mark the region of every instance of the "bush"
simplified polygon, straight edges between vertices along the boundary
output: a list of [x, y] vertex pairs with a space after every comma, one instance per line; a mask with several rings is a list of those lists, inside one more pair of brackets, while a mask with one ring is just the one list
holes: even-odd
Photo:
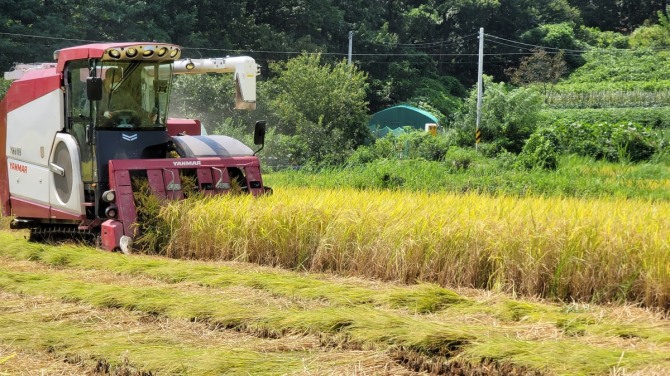
[[[575, 25], [569, 22], [554, 24], [545, 24], [527, 31], [521, 35], [521, 39], [525, 42], [530, 44], [551, 47], [559, 49], [576, 50], [580, 50], [586, 47], [583, 42], [577, 39], [574, 29]], [[565, 57], [566, 61], [570, 67], [575, 68], [584, 64], [585, 60], [581, 55], [572, 54]]]
[[577, 32], [577, 37], [591, 46], [599, 48], [609, 48], [609, 47], [621, 49], [628, 48], [629, 46], [628, 37], [620, 33], [609, 31], [602, 31], [597, 28], [588, 27], [584, 26], [580, 26], [580, 28]]
[[[492, 144], [491, 148], [496, 154], [505, 150], [516, 154], [520, 153], [526, 141], [535, 130], [540, 119], [540, 112], [543, 106], [542, 96], [535, 90], [527, 88], [511, 88], [502, 83], [492, 83], [487, 79], [483, 100], [480, 127], [482, 134], [482, 142]], [[477, 91], [474, 87], [464, 107], [464, 111], [457, 118], [454, 124], [456, 130], [455, 139], [459, 142], [469, 142], [466, 145], [457, 144], [461, 146], [474, 146], [474, 137], [476, 125], [476, 107]]]
[[554, 170], [558, 167], [559, 151], [559, 143], [555, 134], [551, 129], [541, 128], [536, 131], [529, 139], [517, 159], [516, 166], [529, 169], [536, 168], [549, 169]]
[[632, 47], [655, 48], [662, 48], [670, 46], [670, 23], [667, 17], [662, 14], [659, 10], [658, 14], [659, 18], [659, 24], [646, 26], [642, 26], [636, 29], [631, 33], [629, 41]]
[[659, 149], [650, 130], [634, 123], [586, 123], [558, 121], [548, 129], [556, 136], [561, 151], [599, 159], [603, 159], [614, 162], [639, 162], [649, 159]]
[[422, 159], [430, 161], [443, 161], [450, 145], [448, 138], [443, 135], [433, 136], [425, 131], [412, 131], [396, 136], [389, 134], [385, 137], [376, 140], [374, 144], [369, 146], [360, 146], [347, 160], [347, 164], [352, 165], [359, 165], [368, 163], [382, 159]]
[[1, 101], [4, 97], [12, 81], [8, 80], [3, 79], [5, 78], [0, 77], [0, 99]]

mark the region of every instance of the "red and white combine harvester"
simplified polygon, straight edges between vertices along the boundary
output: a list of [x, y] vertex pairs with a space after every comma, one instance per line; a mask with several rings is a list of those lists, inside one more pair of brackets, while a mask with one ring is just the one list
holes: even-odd
[[[259, 160], [251, 149], [236, 139], [218, 135], [201, 135], [200, 121], [167, 118], [173, 75], [197, 73], [233, 73], [236, 90], [236, 109], [255, 109], [257, 65], [251, 57], [231, 57], [215, 59], [181, 59], [181, 49], [177, 45], [156, 43], [111, 43], [85, 45], [55, 51], [55, 63], [21, 64], [5, 74], [5, 79], [13, 81], [0, 105], [0, 142], [5, 146], [5, 153], [0, 153], [0, 200], [3, 216], [15, 216], [10, 226], [15, 229], [30, 229], [32, 239], [56, 236], [99, 236], [103, 249], [128, 251], [136, 232], [137, 212], [133, 192], [133, 182], [143, 178], [156, 196], [166, 199], [180, 199], [195, 189], [205, 194], [227, 193], [235, 188], [259, 196], [267, 191], [262, 182]], [[265, 122], [258, 121], [255, 128], [254, 144], [264, 144]], [[181, 184], [184, 176], [190, 177], [191, 184]]]

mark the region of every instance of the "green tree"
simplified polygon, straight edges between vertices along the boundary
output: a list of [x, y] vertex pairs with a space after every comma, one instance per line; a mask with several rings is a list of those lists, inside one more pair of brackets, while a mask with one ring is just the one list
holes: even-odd
[[569, 0], [572, 6], [580, 10], [585, 26], [597, 27], [605, 31], [610, 31], [629, 32], [642, 25], [648, 20], [655, 17], [657, 11], [665, 12], [667, 7], [667, 0]]
[[659, 23], [654, 25], [642, 26], [634, 30], [630, 35], [629, 42], [632, 47], [653, 48], [662, 48], [670, 46], [670, 21], [666, 15], [659, 11], [658, 13]]
[[577, 38], [575, 31], [575, 24], [567, 22], [562, 23], [542, 25], [527, 31], [521, 35], [521, 39], [526, 43], [559, 49], [567, 50], [571, 53], [564, 57], [569, 66], [574, 69], [584, 64], [585, 60], [578, 51], [585, 49], [586, 45]]
[[[490, 76], [486, 80], [481, 112], [480, 128], [482, 133], [482, 142], [489, 144], [489, 149], [492, 155], [502, 151], [520, 153], [526, 141], [537, 127], [540, 117], [540, 112], [543, 107], [543, 97], [535, 90], [528, 88], [511, 88], [504, 83], [492, 83]], [[477, 91], [475, 87], [466, 102], [460, 115], [455, 123], [456, 128], [461, 131], [460, 140], [471, 139], [470, 145], [474, 144], [474, 137], [476, 125]], [[467, 138], [462, 136], [463, 132], [471, 136]]]
[[544, 50], [535, 50], [533, 54], [522, 58], [521, 62], [518, 68], [510, 68], [507, 72], [510, 77], [513, 84], [519, 85], [538, 84], [542, 89], [542, 94], [546, 96], [551, 86], [557, 83], [560, 78], [567, 72], [567, 67], [563, 57], [564, 55], [563, 50], [551, 56]]
[[363, 143], [370, 134], [367, 128], [366, 75], [354, 66], [342, 61], [334, 65], [322, 63], [320, 54], [303, 54], [286, 62], [273, 63], [270, 68], [275, 76], [269, 84], [269, 106], [276, 116], [272, 123], [276, 125], [277, 132], [284, 135], [283, 147], [277, 146], [277, 150], [273, 150], [273, 154], [280, 159], [289, 159], [289, 152], [296, 163], [303, 164], [308, 162], [321, 163], [341, 163], [355, 148]]

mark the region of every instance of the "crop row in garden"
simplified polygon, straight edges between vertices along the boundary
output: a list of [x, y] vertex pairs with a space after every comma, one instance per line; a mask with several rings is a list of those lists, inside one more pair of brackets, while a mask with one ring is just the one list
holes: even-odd
[[670, 203], [623, 199], [519, 198], [473, 194], [423, 193], [408, 194], [400, 191], [327, 190], [284, 188], [273, 196], [256, 199], [244, 196], [217, 197], [196, 201], [177, 202], [164, 207], [154, 228], [153, 243], [163, 255], [180, 258], [239, 260], [302, 270], [332, 272], [413, 283], [423, 281], [447, 285], [504, 290], [529, 295], [590, 302], [628, 301], [668, 309], [670, 302]]
[[603, 123], [601, 122], [615, 123], [632, 122], [646, 127], [660, 129], [666, 129], [670, 128], [670, 107], [641, 107], [637, 108], [632, 107], [628, 108], [579, 108], [549, 109], [543, 110], [542, 113], [545, 118], [546, 123], [552, 123], [558, 120], [570, 122], [593, 123]]
[[546, 94], [545, 99], [546, 104], [551, 108], [626, 108], [649, 107], [665, 107], [670, 105], [670, 90], [665, 89], [654, 91], [641, 90], [636, 88], [631, 90], [613, 90], [605, 91], [592, 88], [587, 92], [569, 91], [553, 91]]

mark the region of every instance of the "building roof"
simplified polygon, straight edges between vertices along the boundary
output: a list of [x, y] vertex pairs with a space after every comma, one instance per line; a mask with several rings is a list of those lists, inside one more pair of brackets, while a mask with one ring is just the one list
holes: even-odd
[[384, 137], [387, 133], [391, 132], [395, 135], [402, 133], [404, 127], [411, 127], [418, 130], [424, 130], [427, 123], [439, 123], [437, 117], [425, 110], [409, 105], [398, 105], [380, 111], [374, 114], [369, 122], [369, 128], [376, 137]]

